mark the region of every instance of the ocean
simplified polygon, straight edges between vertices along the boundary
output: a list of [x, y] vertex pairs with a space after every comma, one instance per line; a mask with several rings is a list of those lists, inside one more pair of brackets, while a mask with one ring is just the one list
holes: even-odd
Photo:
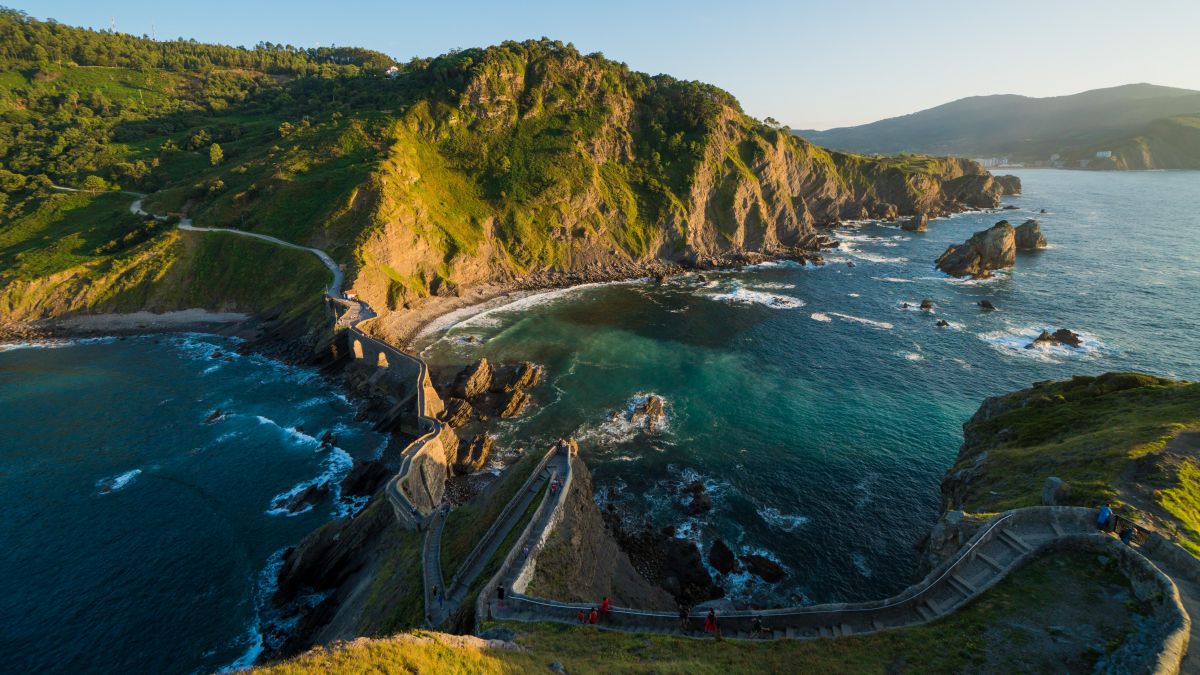
[[[314, 370], [287, 366], [259, 356], [239, 356], [231, 339], [196, 334], [69, 341], [0, 351], [0, 618], [0, 643], [7, 672], [139, 672], [172, 673], [209, 672], [232, 665], [248, 665], [261, 648], [259, 629], [268, 616], [262, 609], [284, 549], [327, 520], [360, 506], [334, 492], [306, 511], [291, 515], [275, 501], [319, 481], [340, 479], [355, 458], [372, 458], [380, 452], [386, 439], [355, 419], [354, 407]], [[328, 430], [338, 437], [334, 448], [322, 448], [318, 440]], [[205, 422], [216, 408], [223, 417]]]
[[[706, 552], [720, 538], [737, 553], [766, 555], [786, 569], [786, 577], [772, 585], [740, 572], [718, 580], [732, 599], [761, 606], [867, 600], [884, 597], [917, 580], [918, 542], [936, 520], [940, 506], [939, 483], [961, 444], [961, 427], [986, 397], [1026, 387], [1035, 381], [1116, 370], [1138, 370], [1179, 378], [1200, 379], [1200, 217], [1200, 172], [1100, 173], [1020, 170], [1025, 194], [1005, 199], [1015, 210], [961, 214], [931, 222], [927, 233], [905, 233], [894, 224], [866, 223], [837, 230], [842, 248], [826, 252], [824, 266], [777, 263], [675, 278], [661, 285], [646, 281], [546, 292], [477, 314], [421, 342], [430, 366], [453, 367], [483, 357], [496, 361], [531, 360], [547, 365], [547, 382], [533, 394], [537, 405], [527, 416], [500, 425], [499, 448], [541, 448], [560, 436], [575, 436], [596, 477], [598, 503], [616, 506], [632, 525], [671, 526]], [[1038, 218], [1051, 247], [1019, 255], [1014, 269], [987, 281], [958, 281], [937, 271], [932, 263], [944, 249], [1003, 219], [1017, 223]], [[629, 411], [652, 393], [666, 400], [667, 425], [651, 434], [629, 421]], [[1064, 327], [1082, 334], [1083, 348], [1024, 349], [1041, 330]], [[684, 485], [702, 480], [715, 505], [707, 514], [687, 515], [680, 498]], [[977, 302], [992, 300], [997, 311], [982, 311]], [[925, 298], [935, 303], [931, 312], [918, 309]], [[1038, 490], [1046, 476], [1027, 477]]]
[[[923, 235], [884, 223], [839, 229], [842, 249], [828, 252], [823, 267], [776, 263], [655, 283], [642, 281], [544, 293], [475, 316], [425, 340], [424, 353], [436, 367], [464, 364], [483, 356], [502, 361], [525, 359], [547, 364], [547, 382], [534, 392], [536, 408], [499, 428], [501, 448], [541, 448], [559, 436], [575, 436], [597, 478], [597, 501], [617, 507], [633, 522], [672, 527], [707, 551], [719, 537], [737, 552], [765, 554], [783, 566], [787, 575], [772, 585], [739, 573], [719, 580], [731, 597], [763, 606], [882, 598], [915, 580], [918, 542], [939, 514], [938, 484], [961, 442], [961, 426], [984, 398], [1051, 378], [1124, 369], [1200, 379], [1200, 237], [1197, 233], [1200, 173], [1095, 173], [1028, 170], [1016, 210], [937, 219]], [[0, 351], [0, 643], [12, 672], [204, 672], [251, 662], [260, 647], [263, 606], [281, 551], [327, 520], [358, 506], [333, 493], [305, 512], [290, 516], [275, 507], [277, 498], [344, 474], [353, 458], [375, 457], [385, 439], [354, 419], [354, 407], [315, 371], [234, 353], [236, 342], [211, 335], [167, 335], [73, 341]], [[986, 282], [953, 281], [933, 269], [940, 252], [1004, 217], [1017, 224], [1029, 216], [1040, 219], [1051, 248], [1021, 255], [1013, 271]], [[652, 392], [666, 399], [667, 423], [652, 434], [629, 423], [627, 412]], [[1083, 349], [1025, 350], [1024, 345], [1046, 327], [1074, 329], [1086, 338]], [[678, 504], [683, 485], [700, 479], [713, 499], [713, 510], [691, 517]], [[336, 449], [322, 449], [317, 440], [328, 430], [338, 435]], [[931, 313], [914, 308], [926, 297], [936, 304]], [[995, 302], [996, 312], [980, 311], [981, 298]]]

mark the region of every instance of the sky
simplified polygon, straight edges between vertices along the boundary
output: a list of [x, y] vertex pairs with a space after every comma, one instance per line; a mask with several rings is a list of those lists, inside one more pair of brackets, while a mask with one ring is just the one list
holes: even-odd
[[966, 96], [1005, 93], [1047, 97], [1140, 81], [1200, 90], [1200, 0], [1146, 0], [1135, 3], [1110, 0], [1008, 0], [1004, 2], [876, 1], [688, 0], [596, 0], [587, 3], [562, 0], [351, 1], [267, 0], [0, 0], [0, 4], [67, 24], [107, 29], [114, 18], [119, 32], [250, 46], [265, 41], [303, 46], [360, 46], [380, 51], [404, 61], [414, 56], [433, 56], [449, 50], [545, 36], [573, 44], [584, 53], [599, 52], [641, 71], [712, 83], [736, 95], [749, 115], [773, 118], [796, 129], [818, 129], [859, 124], [913, 112]]

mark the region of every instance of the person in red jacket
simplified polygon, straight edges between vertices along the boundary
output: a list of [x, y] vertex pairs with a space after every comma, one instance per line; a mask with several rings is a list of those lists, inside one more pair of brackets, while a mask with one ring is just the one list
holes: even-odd
[[596, 608], [592, 608], [588, 619], [589, 623], [595, 625], [598, 621], [598, 613]]
[[607, 619], [609, 613], [611, 608], [611, 604], [609, 599], [606, 595], [602, 600], [600, 611], [603, 617]]
[[580, 609], [577, 613], [578, 624], [584, 624], [586, 621], [586, 616], [584, 610]]
[[712, 634], [718, 639], [720, 639], [720, 629], [715, 610], [710, 608], [706, 617], [704, 627], [704, 631]]

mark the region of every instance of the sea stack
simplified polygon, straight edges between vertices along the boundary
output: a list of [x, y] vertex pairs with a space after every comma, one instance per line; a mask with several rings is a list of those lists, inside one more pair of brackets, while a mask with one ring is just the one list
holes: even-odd
[[901, 228], [906, 231], [915, 232], [922, 232], [926, 231], [928, 223], [928, 216], [924, 213], [920, 213], [902, 223]]
[[1042, 249], [1046, 248], [1048, 244], [1040, 228], [1040, 223], [1035, 219], [1029, 219], [1014, 229], [1016, 248], [1021, 251], [1026, 251]]
[[1003, 219], [991, 228], [976, 233], [963, 244], [950, 246], [936, 261], [937, 268], [946, 273], [956, 277], [986, 278], [991, 276], [993, 270], [1010, 267], [1014, 264], [1016, 251], [1015, 232], [1013, 226]]

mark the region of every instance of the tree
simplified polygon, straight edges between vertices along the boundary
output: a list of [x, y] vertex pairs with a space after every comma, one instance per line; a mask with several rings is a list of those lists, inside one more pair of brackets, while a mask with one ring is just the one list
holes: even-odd
[[217, 143], [213, 143], [210, 147], [209, 154], [209, 158], [212, 165], [215, 166], [219, 165], [224, 159], [224, 154], [221, 146]]
[[104, 191], [109, 190], [109, 185], [102, 177], [94, 175], [88, 175], [83, 182], [83, 189], [93, 194]]

